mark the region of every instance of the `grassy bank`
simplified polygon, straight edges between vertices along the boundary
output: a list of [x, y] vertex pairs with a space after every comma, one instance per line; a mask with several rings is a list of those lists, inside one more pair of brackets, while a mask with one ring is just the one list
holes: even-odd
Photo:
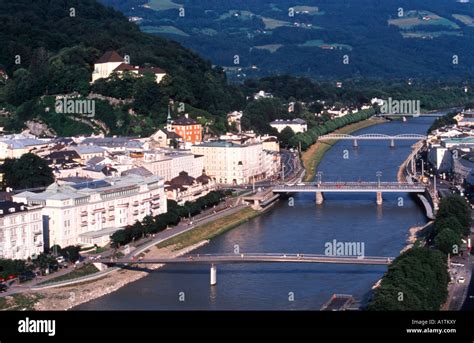
[[93, 274], [98, 272], [99, 270], [92, 264], [87, 264], [77, 268], [73, 271], [64, 275], [54, 278], [48, 280], [40, 283], [37, 285], [42, 285], [63, 281], [70, 280]]
[[229, 215], [206, 224], [199, 226], [192, 230], [183, 233], [170, 239], [158, 244], [157, 247], [160, 248], [175, 245], [174, 250], [178, 250], [200, 242], [204, 240], [212, 239], [212, 238], [225, 232], [241, 224], [246, 221], [259, 215], [259, 212], [249, 208], [245, 208], [240, 211]]
[[[306, 172], [305, 176], [304, 181], [312, 181], [315, 177], [316, 169], [319, 164], [327, 151], [338, 141], [336, 140], [320, 142], [314, 144], [307, 150], [303, 153], [302, 158], [303, 164], [305, 168]], [[386, 122], [385, 120], [372, 119], [368, 119], [352, 124], [348, 125], [340, 129], [335, 130], [331, 133], [349, 134], [358, 130], [374, 125]]]
[[0, 298], [0, 311], [21, 311], [26, 310], [30, 311], [34, 310], [35, 304], [43, 297], [39, 294], [16, 294]]

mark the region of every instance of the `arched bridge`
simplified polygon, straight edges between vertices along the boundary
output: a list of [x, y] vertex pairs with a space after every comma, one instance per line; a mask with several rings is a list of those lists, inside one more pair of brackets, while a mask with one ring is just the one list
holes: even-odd
[[353, 139], [362, 140], [419, 140], [426, 139], [428, 136], [417, 134], [408, 134], [390, 135], [371, 133], [369, 134], [358, 135], [340, 134], [328, 134], [320, 136], [317, 140], [355, 140]]
[[337, 140], [353, 140], [353, 146], [356, 147], [358, 146], [358, 140], [386, 140], [390, 141], [390, 147], [395, 147], [395, 140], [423, 140], [427, 138], [427, 136], [418, 134], [409, 134], [389, 135], [373, 133], [368, 133], [370, 134], [356, 135], [358, 136], [346, 134], [329, 134], [318, 137], [318, 141]]

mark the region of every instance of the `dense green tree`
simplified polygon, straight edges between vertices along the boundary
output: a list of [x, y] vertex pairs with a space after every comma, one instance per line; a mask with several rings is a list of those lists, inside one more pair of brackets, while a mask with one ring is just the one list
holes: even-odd
[[447, 298], [447, 285], [449, 281], [449, 275], [447, 271], [446, 258], [444, 254], [439, 251], [424, 247], [414, 247], [405, 252], [393, 261], [384, 277], [380, 286], [374, 293], [374, 295], [368, 306], [369, 310], [387, 310], [391, 309], [406, 310], [438, 310]]
[[4, 164], [0, 166], [0, 170], [4, 173], [3, 187], [10, 187], [14, 189], [19, 189], [39, 187], [47, 186], [54, 182], [54, 177], [51, 169], [48, 165], [47, 162], [37, 155], [30, 153], [22, 155], [19, 159], [13, 159], [7, 158], [4, 162]]
[[436, 234], [447, 228], [450, 229], [455, 232], [459, 235], [462, 235], [464, 231], [464, 227], [463, 226], [456, 217], [452, 216], [452, 215], [448, 217], [442, 217], [438, 215], [436, 219], [434, 224], [435, 226], [435, 232]]
[[288, 146], [292, 137], [296, 135], [295, 134], [292, 128], [288, 126], [287, 126], [279, 133], [278, 138], [278, 139], [283, 146]]
[[64, 248], [62, 248], [60, 253], [64, 258], [73, 263], [79, 260], [80, 256], [80, 251], [81, 247], [79, 246], [68, 246]]
[[462, 234], [464, 235], [469, 234], [470, 230], [471, 220], [471, 210], [468, 205], [464, 198], [456, 194], [448, 197], [442, 198], [439, 206], [439, 210], [436, 217], [442, 218], [446, 218], [455, 217], [460, 224], [462, 225], [463, 229]]
[[443, 228], [436, 236], [434, 240], [435, 245], [437, 249], [438, 249], [446, 254], [451, 254], [451, 255], [459, 253], [461, 244], [461, 239], [459, 234], [453, 230], [448, 228]]

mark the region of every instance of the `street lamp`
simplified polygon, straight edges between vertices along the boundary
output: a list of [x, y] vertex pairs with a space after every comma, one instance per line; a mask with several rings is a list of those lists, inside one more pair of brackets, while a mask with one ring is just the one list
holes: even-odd
[[381, 186], [381, 179], [380, 181], [382, 174], [382, 172], [381, 171], [377, 171], [376, 174], [376, 175], [378, 179], [378, 188], [382, 187]]
[[317, 174], [318, 184], [320, 185], [322, 181], [322, 177], [323, 173], [322, 171], [318, 171]]

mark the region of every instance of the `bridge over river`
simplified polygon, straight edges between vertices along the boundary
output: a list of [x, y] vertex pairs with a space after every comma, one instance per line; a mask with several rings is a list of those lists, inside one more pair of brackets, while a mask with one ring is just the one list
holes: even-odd
[[403, 141], [410, 140], [424, 140], [428, 137], [426, 135], [416, 134], [406, 134], [390, 135], [375, 133], [364, 134], [360, 135], [339, 134], [329, 134], [323, 135], [318, 138], [318, 141], [343, 140], [353, 140], [353, 146], [356, 147], [358, 146], [358, 140], [367, 140], [371, 141], [378, 140], [386, 140], [390, 141], [390, 147], [395, 147], [395, 141], [399, 140]]
[[388, 265], [393, 261], [394, 257], [353, 256], [338, 256], [315, 254], [267, 253], [246, 253], [244, 254], [205, 254], [189, 255], [184, 257], [166, 258], [138, 259], [100, 259], [95, 261], [95, 263], [100, 263], [108, 266], [112, 265], [125, 266], [136, 264], [211, 264], [210, 277], [211, 286], [217, 284], [217, 264], [277, 263], [301, 263], [348, 264], [371, 265]]
[[405, 182], [378, 182], [310, 182], [288, 183], [276, 184], [272, 185], [272, 191], [275, 193], [311, 192], [316, 193], [316, 203], [320, 204], [324, 202], [323, 193], [377, 193], [377, 204], [382, 204], [382, 193], [424, 193], [427, 186], [422, 184]]

